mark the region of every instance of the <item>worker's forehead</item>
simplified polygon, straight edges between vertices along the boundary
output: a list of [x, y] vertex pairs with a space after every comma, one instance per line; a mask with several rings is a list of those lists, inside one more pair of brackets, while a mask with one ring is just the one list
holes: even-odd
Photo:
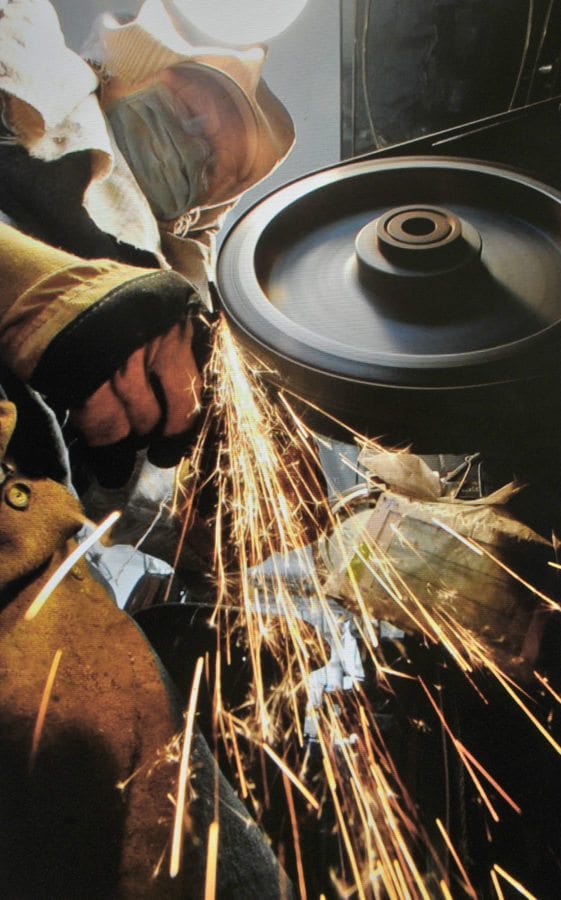
[[233, 85], [227, 85], [226, 80], [210, 72], [207, 68], [194, 65], [190, 66], [184, 66], [180, 65], [163, 70], [158, 79], [173, 90], [177, 97], [196, 111], [203, 111], [215, 107], [220, 109], [221, 114], [233, 116], [240, 116], [241, 105], [245, 102], [243, 93]]

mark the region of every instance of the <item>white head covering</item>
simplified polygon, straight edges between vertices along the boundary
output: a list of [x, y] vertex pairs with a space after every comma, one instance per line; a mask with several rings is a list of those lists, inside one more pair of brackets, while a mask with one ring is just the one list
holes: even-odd
[[[154, 253], [165, 268], [170, 263], [190, 279], [203, 296], [208, 291], [207, 280], [212, 267], [213, 236], [228, 209], [242, 193], [266, 177], [286, 156], [294, 143], [293, 121], [280, 101], [269, 90], [260, 76], [267, 51], [261, 46], [239, 49], [196, 46], [196, 39], [188, 37], [189, 26], [169, 9], [165, 0], [146, 0], [137, 17], [122, 25], [113, 14], [102, 15], [88, 44], [87, 58], [101, 62], [101, 94], [106, 76], [110, 83], [121, 80], [124, 93], [137, 91], [142, 82], [157, 78], [158, 72], [169, 67], [188, 76], [191, 68], [232, 99], [241, 116], [232, 118], [218, 137], [222, 142], [237, 141], [241, 136], [231, 131], [238, 119], [244, 124], [243, 138], [247, 156], [238, 182], [229, 181], [221, 195], [219, 183], [215, 194], [198, 208], [186, 210], [176, 223], [161, 223], [162, 233], [148, 203], [114, 139], [98, 100], [100, 81], [89, 64], [66, 46], [55, 10], [49, 0], [0, 0], [0, 112], [17, 140], [32, 156], [48, 161], [82, 151], [89, 151], [92, 158], [92, 176], [83, 198], [84, 207], [99, 228], [126, 243]], [[190, 234], [193, 222], [197, 228], [197, 240], [176, 240], [173, 232]], [[162, 253], [161, 241], [165, 242], [165, 259]]]

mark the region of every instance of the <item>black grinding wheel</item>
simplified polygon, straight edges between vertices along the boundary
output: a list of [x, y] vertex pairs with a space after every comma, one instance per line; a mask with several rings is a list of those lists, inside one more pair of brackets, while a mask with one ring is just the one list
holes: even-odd
[[420, 453], [459, 452], [472, 448], [524, 455], [533, 447], [561, 445], [559, 385], [561, 381], [561, 194], [521, 173], [474, 161], [449, 158], [405, 157], [351, 162], [307, 176], [271, 194], [242, 217], [227, 236], [219, 255], [217, 282], [225, 312], [241, 343], [277, 370], [276, 382], [328, 414], [327, 418], [309, 408], [307, 420], [325, 434], [341, 434], [332, 417], [389, 445], [410, 444]]

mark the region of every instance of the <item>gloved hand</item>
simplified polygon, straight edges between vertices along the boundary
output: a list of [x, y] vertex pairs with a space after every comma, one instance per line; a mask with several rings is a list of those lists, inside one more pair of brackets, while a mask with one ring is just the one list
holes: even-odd
[[187, 451], [190, 430], [197, 418], [200, 406], [202, 380], [192, 350], [193, 326], [191, 320], [175, 324], [166, 334], [153, 339], [132, 353], [124, 363], [79, 407], [71, 410], [70, 420], [89, 450], [82, 452], [100, 482], [108, 487], [121, 486], [130, 476], [139, 447], [148, 447], [148, 460], [162, 467], [174, 466]]
[[193, 325], [188, 321], [175, 324], [166, 334], [153, 339], [132, 353], [119, 369], [77, 408], [72, 411], [71, 420], [90, 447], [99, 447], [117, 443], [130, 436], [146, 437], [150, 434], [165, 438], [181, 435], [191, 427], [198, 413], [201, 390], [201, 378], [192, 351]]
[[96, 451], [91, 460], [97, 473], [106, 484], [123, 483], [130, 473], [138, 446], [148, 446], [151, 460], [160, 465], [174, 465], [186, 448], [185, 436], [196, 419], [201, 396], [201, 378], [194, 355], [192, 313], [197, 307], [198, 297], [188, 281], [175, 272], [141, 269], [107, 260], [86, 261], [32, 239], [6, 225], [0, 225], [0, 358], [21, 378], [53, 402], [71, 409], [71, 420], [86, 445]]

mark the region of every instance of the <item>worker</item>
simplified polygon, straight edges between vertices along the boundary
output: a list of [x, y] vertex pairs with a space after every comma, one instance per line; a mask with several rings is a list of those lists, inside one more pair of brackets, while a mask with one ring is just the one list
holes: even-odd
[[[117, 445], [118, 452], [94, 454], [97, 470], [114, 484], [130, 471], [134, 451], [143, 438], [156, 462], [171, 464], [181, 455], [181, 442], [166, 441], [192, 424], [200, 387], [191, 345], [192, 326], [177, 326], [186, 319], [186, 307], [210, 306], [209, 277], [212, 273], [214, 241], [226, 213], [246, 190], [267, 176], [289, 151], [295, 136], [289, 115], [260, 78], [265, 52], [262, 46], [244, 49], [200, 48], [193, 44], [161, 0], [146, 0], [137, 17], [123, 24], [109, 14], [102, 17], [89, 44], [93, 58], [88, 63], [66, 47], [55, 12], [48, 0], [19, 0], [6, 4], [0, 23], [0, 92], [4, 133], [0, 146], [0, 207], [6, 220], [32, 237], [84, 259], [106, 259], [159, 272], [143, 283], [142, 298], [135, 305], [133, 279], [145, 272], [106, 276], [120, 281], [118, 295], [104, 300], [102, 278], [98, 278], [89, 298], [83, 288], [79, 306], [72, 300], [77, 261], [67, 270], [67, 280], [57, 282], [57, 316], [42, 329], [51, 349], [36, 372], [22, 375], [59, 407], [72, 406], [72, 421], [84, 445], [97, 448]], [[15, 372], [14, 351], [7, 348], [14, 335], [9, 316], [0, 319], [1, 358]], [[64, 364], [71, 341], [85, 377]], [[19, 253], [11, 253], [7, 236], [5, 255], [13, 261], [4, 278], [13, 281]], [[137, 385], [142, 361], [150, 375], [149, 384]], [[156, 351], [150, 340], [166, 337]], [[116, 382], [109, 377], [128, 363]], [[179, 385], [184, 375], [189, 385], [185, 394]], [[185, 303], [176, 299], [183, 286]], [[176, 376], [171, 369], [183, 361]], [[83, 357], [85, 343], [91, 351]]]
[[[0, 755], [5, 775], [0, 791], [0, 817], [3, 888], [6, 897], [163, 897], [204, 895], [210, 823], [216, 820], [219, 830], [218, 897], [284, 897], [291, 893], [270, 849], [216, 766], [201, 735], [194, 735], [186, 811], [179, 821], [181, 860], [177, 877], [168, 862], [177, 780], [177, 731], [181, 724], [181, 706], [156, 656], [129, 617], [119, 611], [83, 561], [78, 562], [34, 617], [28, 615], [36, 598], [70, 550], [85, 520], [68, 471], [69, 433], [96, 474], [114, 484], [127, 479], [140, 445], [156, 463], [171, 465], [182, 455], [201, 404], [201, 370], [195, 328], [209, 302], [214, 239], [226, 213], [246, 190], [266, 176], [290, 150], [294, 137], [290, 117], [261, 80], [264, 49], [198, 48], [161, 1], [147, 0], [135, 19], [101, 18], [88, 62], [67, 48], [54, 9], [47, 0], [0, 0], [0, 93], [2, 132], [0, 147], [0, 382], [4, 399], [0, 404], [0, 592]], [[60, 421], [71, 424], [62, 438]]]

